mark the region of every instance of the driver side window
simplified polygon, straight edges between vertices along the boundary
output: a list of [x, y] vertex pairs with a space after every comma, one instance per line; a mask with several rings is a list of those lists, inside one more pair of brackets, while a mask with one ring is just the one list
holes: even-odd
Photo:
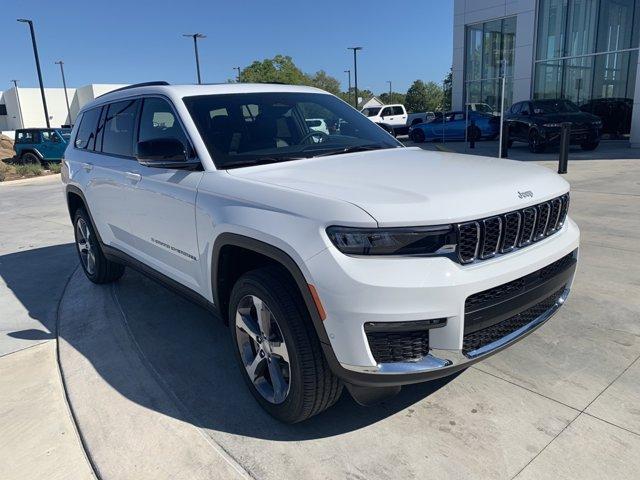
[[391, 107], [387, 107], [382, 110], [381, 115], [383, 117], [387, 116], [391, 116], [392, 115], [392, 111]]
[[156, 139], [174, 138], [180, 140], [186, 148], [189, 144], [187, 137], [176, 117], [172, 107], [163, 99], [155, 97], [144, 98], [140, 120], [138, 142]]

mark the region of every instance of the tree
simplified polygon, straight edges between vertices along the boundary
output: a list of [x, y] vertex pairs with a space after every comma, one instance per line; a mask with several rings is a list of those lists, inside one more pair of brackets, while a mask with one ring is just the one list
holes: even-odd
[[390, 93], [386, 92], [379, 95], [380, 100], [385, 104], [405, 104], [406, 95], [401, 93], [395, 92]]
[[255, 61], [250, 65], [241, 71], [239, 77], [241, 82], [246, 83], [256, 82], [260, 83], [271, 82], [299, 85], [311, 85], [311, 79], [296, 66], [290, 56], [277, 55], [272, 59], [265, 59], [262, 61]]
[[416, 80], [408, 90], [405, 99], [405, 106], [409, 112], [420, 112], [441, 110], [442, 106], [443, 91], [435, 82], [429, 82], [425, 83], [421, 80]]
[[337, 96], [341, 91], [340, 86], [340, 82], [335, 78], [327, 74], [324, 70], [320, 70], [313, 75], [310, 80], [312, 86], [322, 89], [331, 93]]

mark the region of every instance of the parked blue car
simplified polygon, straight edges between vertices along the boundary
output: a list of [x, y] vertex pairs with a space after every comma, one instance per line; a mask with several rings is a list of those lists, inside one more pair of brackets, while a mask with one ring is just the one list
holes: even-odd
[[66, 128], [56, 128], [52, 129], [38, 128], [33, 128], [29, 129], [22, 129], [16, 130], [14, 147], [17, 161], [24, 164], [31, 163], [38, 163], [59, 162], [62, 158], [69, 141], [71, 130]]
[[426, 141], [449, 140], [470, 140], [493, 139], [497, 137], [499, 133], [500, 123], [500, 117], [494, 115], [471, 111], [467, 123], [465, 111], [453, 111], [444, 113], [444, 122], [442, 113], [437, 113], [435, 118], [429, 122], [411, 126], [409, 130], [409, 138], [418, 144]]

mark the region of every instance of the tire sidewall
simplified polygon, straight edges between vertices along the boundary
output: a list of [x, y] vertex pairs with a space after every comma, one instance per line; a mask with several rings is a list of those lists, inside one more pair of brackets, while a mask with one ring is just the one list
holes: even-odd
[[[230, 300], [228, 316], [233, 348], [243, 378], [253, 396], [261, 405], [266, 410], [273, 416], [284, 421], [293, 416], [303, 408], [304, 393], [303, 389], [304, 381], [300, 362], [299, 347], [295, 341], [295, 336], [289, 323], [286, 313], [280, 305], [280, 300], [250, 272], [239, 279], [233, 289]], [[270, 403], [259, 393], [248, 376], [237, 345], [237, 340], [235, 320], [235, 314], [240, 300], [248, 295], [254, 295], [266, 303], [276, 320], [284, 339], [288, 351], [290, 363], [290, 385], [288, 394], [284, 402], [277, 404]], [[299, 314], [303, 312], [295, 312]]]
[[26, 165], [31, 164], [37, 165], [41, 164], [40, 159], [34, 154], [30, 152], [26, 152], [20, 157], [21, 163], [22, 164]]
[[[81, 266], [85, 274], [92, 282], [96, 282], [98, 278], [98, 273], [100, 268], [104, 268], [101, 265], [101, 252], [97, 243], [97, 237], [91, 221], [86, 211], [82, 208], [78, 208], [75, 213], [73, 226], [74, 230], [75, 246]], [[82, 219], [87, 225], [87, 227], [90, 231], [90, 238], [89, 240], [91, 247], [95, 253], [95, 261], [96, 263], [94, 272], [91, 275], [87, 270], [83, 262], [78, 248], [78, 238], [77, 227], [79, 219]]]

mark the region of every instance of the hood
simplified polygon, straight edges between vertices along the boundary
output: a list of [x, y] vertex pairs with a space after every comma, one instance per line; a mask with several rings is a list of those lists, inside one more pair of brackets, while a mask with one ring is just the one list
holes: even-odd
[[508, 160], [451, 153], [426, 151], [419, 148], [399, 148], [315, 158], [228, 170], [229, 175], [254, 181], [302, 191], [321, 196], [338, 199], [357, 205], [374, 218], [380, 226], [405, 226], [442, 224], [480, 218], [536, 204], [567, 192], [570, 188], [566, 181], [545, 167]]

